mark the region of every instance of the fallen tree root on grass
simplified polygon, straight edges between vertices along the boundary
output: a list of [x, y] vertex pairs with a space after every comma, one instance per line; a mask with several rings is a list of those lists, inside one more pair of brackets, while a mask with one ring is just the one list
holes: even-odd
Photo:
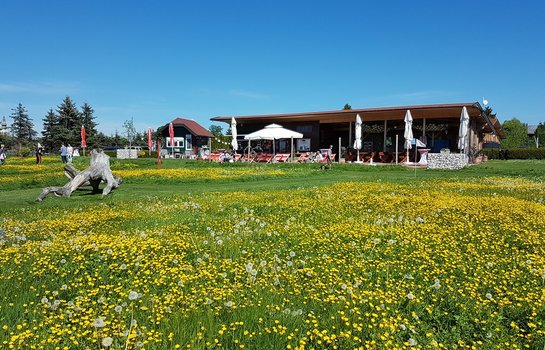
[[65, 175], [72, 180], [62, 187], [48, 187], [44, 188], [41, 194], [37, 197], [37, 201], [41, 201], [48, 195], [52, 193], [57, 196], [64, 196], [68, 197], [79, 187], [91, 185], [94, 192], [99, 192], [99, 185], [103, 180], [106, 184], [106, 185], [102, 192], [103, 197], [121, 184], [122, 180], [112, 174], [110, 167], [109, 156], [105, 154], [102, 150], [93, 150], [91, 153], [90, 167], [80, 172], [71, 164], [68, 164], [64, 167]]

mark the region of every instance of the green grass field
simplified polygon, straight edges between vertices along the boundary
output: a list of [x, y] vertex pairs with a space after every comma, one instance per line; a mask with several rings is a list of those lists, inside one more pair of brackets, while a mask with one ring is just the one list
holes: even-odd
[[[8, 349], [174, 349], [235, 349], [470, 348], [485, 349], [512, 348], [545, 348], [545, 187], [545, 161], [492, 161], [458, 171], [433, 171], [392, 166], [361, 166], [335, 163], [330, 171], [311, 164], [215, 164], [193, 161], [165, 160], [159, 171], [154, 160], [111, 161], [112, 171], [125, 181], [107, 198], [82, 188], [68, 198], [47, 197], [42, 203], [34, 201], [43, 187], [67, 183], [59, 160], [47, 157], [42, 165], [32, 164], [32, 159], [11, 159], [0, 170], [0, 228], [6, 233], [0, 237], [0, 345]], [[85, 169], [87, 159], [79, 158], [74, 166]]]

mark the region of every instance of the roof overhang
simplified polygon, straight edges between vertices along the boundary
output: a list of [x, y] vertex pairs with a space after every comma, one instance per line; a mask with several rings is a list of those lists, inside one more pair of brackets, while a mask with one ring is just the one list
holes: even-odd
[[[474, 118], [482, 128], [484, 125], [483, 131], [492, 133], [495, 132], [499, 137], [504, 133], [500, 125], [495, 123], [489, 116], [485, 115], [484, 111], [478, 102], [463, 103], [424, 105], [373, 108], [329, 111], [296, 113], [257, 115], [235, 116], [233, 117], [240, 123], [252, 124], [292, 122], [319, 122], [320, 124], [354, 122], [357, 114], [359, 114], [363, 122], [384, 121], [403, 121], [406, 111], [410, 109], [413, 120], [430, 119], [446, 119], [459, 120], [462, 108], [465, 106], [470, 117]], [[232, 116], [218, 116], [210, 119], [213, 121], [230, 123]]]

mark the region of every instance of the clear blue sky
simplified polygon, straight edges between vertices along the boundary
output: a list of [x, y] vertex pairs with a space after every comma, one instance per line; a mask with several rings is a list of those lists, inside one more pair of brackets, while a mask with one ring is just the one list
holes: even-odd
[[545, 0], [379, 1], [299, 1], [295, 0], [251, 1], [133, 1], [107, 0], [82, 1], [2, 0], [0, 5], [0, 116], [8, 117], [19, 102], [26, 106], [40, 133], [43, 119], [49, 108], [56, 108], [67, 94], [80, 106], [87, 101], [95, 110], [100, 130], [110, 135], [116, 129], [122, 132], [123, 121], [133, 118], [138, 131], [158, 127], [177, 117], [193, 118], [207, 128], [213, 116], [298, 112], [341, 109], [346, 102], [357, 108], [479, 101], [486, 97], [502, 122], [515, 117], [531, 125], [545, 120]]

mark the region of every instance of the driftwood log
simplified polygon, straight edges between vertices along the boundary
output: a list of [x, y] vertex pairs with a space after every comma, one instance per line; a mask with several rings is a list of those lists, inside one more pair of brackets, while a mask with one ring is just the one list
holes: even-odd
[[91, 155], [90, 167], [80, 172], [71, 164], [67, 164], [64, 168], [65, 174], [70, 180], [67, 184], [61, 187], [48, 187], [44, 188], [41, 194], [37, 197], [37, 201], [42, 201], [45, 197], [51, 193], [57, 196], [64, 196], [68, 197], [78, 188], [84, 186], [92, 186], [94, 192], [99, 192], [99, 185], [103, 180], [106, 184], [102, 192], [103, 197], [121, 184], [122, 180], [112, 174], [110, 167], [109, 156], [105, 154], [102, 150], [93, 150], [90, 155]]

